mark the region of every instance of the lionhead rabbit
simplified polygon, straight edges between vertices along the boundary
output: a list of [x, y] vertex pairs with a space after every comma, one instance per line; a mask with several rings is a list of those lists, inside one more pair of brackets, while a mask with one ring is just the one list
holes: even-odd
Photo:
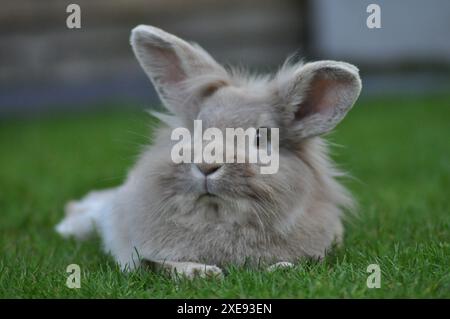
[[[264, 77], [251, 77], [240, 72], [226, 70], [201, 48], [154, 27], [141, 25], [132, 30], [131, 45], [140, 64], [156, 88], [165, 106], [173, 115], [160, 115], [163, 125], [158, 130], [153, 145], [145, 150], [122, 186], [113, 189], [92, 192], [83, 199], [66, 204], [66, 217], [55, 227], [61, 235], [85, 238], [95, 230], [99, 232], [107, 252], [111, 253], [123, 269], [133, 269], [145, 261], [187, 276], [220, 274], [223, 264], [254, 265], [261, 263], [269, 265], [288, 265], [304, 257], [322, 258], [335, 241], [340, 242], [343, 233], [342, 212], [353, 203], [351, 196], [336, 179], [341, 173], [334, 167], [327, 154], [326, 144], [319, 136], [333, 129], [344, 117], [359, 96], [361, 85], [357, 67], [347, 63], [332, 61], [323, 61], [305, 64], [286, 62], [275, 75]], [[279, 128], [279, 171], [274, 174], [260, 174], [257, 163], [231, 163], [208, 165], [201, 163], [174, 163], [171, 159], [171, 131], [177, 127], [185, 127], [192, 130], [194, 120], [202, 120], [203, 127], [230, 128]]]

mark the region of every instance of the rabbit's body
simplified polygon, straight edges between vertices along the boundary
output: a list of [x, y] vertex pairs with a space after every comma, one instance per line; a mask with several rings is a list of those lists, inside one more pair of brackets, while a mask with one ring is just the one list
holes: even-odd
[[[143, 68], [147, 71], [166, 105], [177, 116], [165, 119], [166, 124], [158, 130], [153, 145], [144, 152], [123, 185], [116, 189], [92, 194], [79, 202], [68, 206], [68, 216], [57, 228], [61, 234], [83, 237], [91, 232], [94, 223], [104, 242], [104, 246], [124, 268], [138, 266], [141, 259], [165, 263], [182, 273], [189, 273], [194, 265], [203, 265], [215, 273], [219, 271], [211, 265], [294, 262], [303, 257], [322, 258], [335, 240], [340, 241], [343, 233], [342, 210], [352, 205], [351, 195], [334, 179], [340, 174], [328, 159], [326, 143], [317, 135], [332, 129], [354, 103], [361, 87], [357, 69], [345, 63], [328, 61], [304, 65], [286, 66], [274, 77], [255, 79], [227, 73], [202, 50], [156, 28], [141, 26], [133, 31], [132, 44]], [[214, 127], [224, 130], [229, 127], [280, 127], [280, 166], [277, 173], [266, 175], [259, 174], [259, 164], [225, 164], [215, 167], [213, 173], [205, 171], [203, 166], [189, 163], [176, 164], [170, 160], [172, 147], [171, 132], [178, 125], [191, 128], [193, 119], [202, 120], [206, 127]], [[320, 80], [320, 97], [312, 96], [316, 88], [309, 86]], [[188, 68], [193, 75], [179, 81], [178, 77], [186, 74]], [[179, 59], [183, 61], [177, 68], [170, 70]], [[174, 91], [169, 81], [177, 81]], [[186, 96], [179, 96], [184, 90], [189, 91]], [[301, 112], [295, 110], [299, 104]], [[328, 106], [333, 98], [334, 105]]]

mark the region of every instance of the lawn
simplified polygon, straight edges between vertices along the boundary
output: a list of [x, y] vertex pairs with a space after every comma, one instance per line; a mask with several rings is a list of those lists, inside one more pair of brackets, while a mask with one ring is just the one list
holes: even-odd
[[[52, 228], [61, 218], [63, 205], [67, 200], [79, 197], [91, 189], [109, 187], [121, 182], [143, 144], [151, 140], [151, 128], [157, 122], [141, 111], [115, 111], [21, 120], [1, 120], [0, 128], [0, 298], [88, 298], [92, 297], [131, 298], [209, 297], [306, 298], [440, 297], [450, 298], [450, 95], [435, 96], [366, 98], [361, 100], [347, 118], [328, 139], [342, 147], [333, 147], [333, 156], [341, 167], [351, 172], [354, 178], [344, 181], [359, 200], [358, 216], [347, 219], [344, 246], [331, 254], [322, 263], [306, 262], [292, 269], [269, 273], [241, 268], [228, 269], [228, 275], [222, 280], [171, 281], [167, 276], [143, 271], [126, 274], [119, 271], [110, 257], [101, 254], [99, 240], [81, 243], [60, 239]], [[80, 265], [82, 272], [81, 289], [66, 288], [66, 266], [73, 263]], [[381, 289], [370, 289], [366, 287], [367, 265], [376, 263], [381, 267]]]

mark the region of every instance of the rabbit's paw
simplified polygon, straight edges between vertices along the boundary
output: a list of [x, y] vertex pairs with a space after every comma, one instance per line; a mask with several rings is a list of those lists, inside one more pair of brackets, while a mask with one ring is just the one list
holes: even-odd
[[294, 266], [295, 265], [289, 262], [278, 262], [272, 265], [267, 268], [267, 271], [272, 272], [280, 269], [293, 268]]
[[198, 278], [196, 277], [205, 278], [222, 278], [223, 274], [222, 270], [218, 267], [213, 265], [208, 265], [196, 263], [186, 262], [178, 263], [172, 267], [175, 274], [189, 278], [188, 279]]

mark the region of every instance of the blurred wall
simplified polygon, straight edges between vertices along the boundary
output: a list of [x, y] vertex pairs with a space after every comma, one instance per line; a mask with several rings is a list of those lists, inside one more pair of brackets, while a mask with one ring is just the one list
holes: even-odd
[[[160, 102], [133, 55], [129, 43], [130, 29], [139, 24], [152, 24], [187, 39], [197, 42], [221, 62], [248, 66], [259, 71], [268, 71], [281, 64], [288, 55], [296, 53], [308, 60], [323, 58], [349, 61], [360, 67], [364, 85], [363, 94], [371, 93], [380, 94], [403, 92], [407, 94], [437, 90], [450, 92], [450, 1], [445, 0], [243, 0], [59, 0], [17, 0], [2, 2], [0, 13], [0, 116], [15, 114], [22, 115], [33, 114], [48, 110], [77, 110], [116, 105], [124, 108], [128, 105], [146, 107]], [[81, 6], [82, 29], [71, 29], [66, 28], [66, 6], [74, 2]], [[369, 2], [381, 5], [382, 29], [368, 29], [366, 25], [367, 14], [366, 9]]]
[[[337, 59], [347, 59], [377, 68], [405, 64], [431, 64], [450, 65], [450, 1], [446, 0], [357, 0], [315, 0], [310, 2], [312, 7], [311, 27], [314, 51], [322, 56]], [[366, 25], [366, 20], [369, 15], [366, 11], [367, 6], [372, 3], [377, 3], [381, 8], [381, 29], [369, 29]]]
[[[150, 85], [135, 59], [129, 45], [130, 29], [139, 24], [152, 24], [182, 37], [199, 43], [221, 62], [248, 65], [260, 69], [268, 69], [279, 64], [292, 52], [303, 50], [304, 20], [300, 17], [307, 11], [302, 8], [306, 1], [246, 0], [221, 0], [217, 1], [199, 0], [186, 1], [180, 0], [71, 0], [20, 0], [3, 3], [0, 13], [0, 112], [28, 112], [54, 106], [70, 104], [77, 108], [101, 100], [121, 101], [150, 104], [158, 101]], [[66, 6], [72, 2], [81, 6], [81, 29], [67, 29], [66, 24]]]
[[[309, 2], [310, 42], [308, 46], [310, 55], [318, 59], [331, 59], [348, 61], [355, 64], [359, 67], [363, 83], [362, 95], [396, 95], [427, 94], [450, 92], [450, 1], [444, 0], [315, 0]], [[372, 3], [380, 5], [381, 11], [381, 29], [368, 29], [366, 22], [368, 17], [367, 6]]]

